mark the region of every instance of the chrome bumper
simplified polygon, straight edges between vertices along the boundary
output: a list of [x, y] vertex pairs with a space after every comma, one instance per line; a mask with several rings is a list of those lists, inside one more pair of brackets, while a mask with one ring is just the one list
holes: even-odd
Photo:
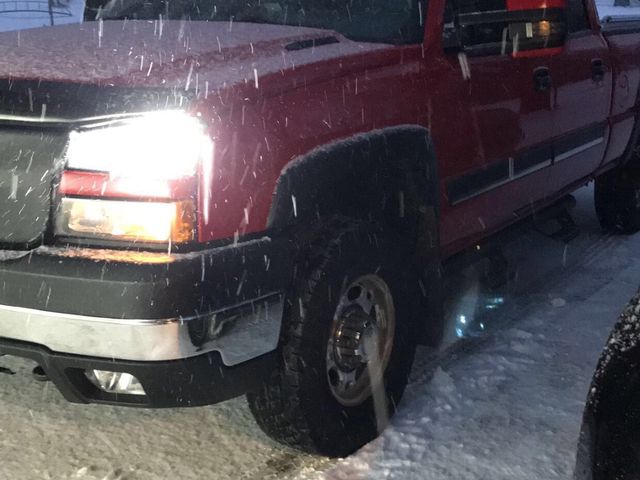
[[138, 361], [162, 361], [183, 359], [214, 351], [219, 352], [225, 365], [233, 366], [275, 350], [278, 344], [283, 308], [282, 296], [276, 293], [229, 308], [197, 317], [144, 320], [103, 318], [59, 313], [0, 305], [0, 337], [43, 345], [55, 352], [111, 359]]

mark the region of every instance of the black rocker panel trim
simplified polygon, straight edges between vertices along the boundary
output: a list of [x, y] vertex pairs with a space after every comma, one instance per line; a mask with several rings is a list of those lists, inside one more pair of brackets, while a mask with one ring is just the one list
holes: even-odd
[[449, 201], [453, 206], [528, 175], [596, 146], [603, 142], [606, 129], [606, 123], [598, 123], [562, 137], [546, 145], [535, 147], [524, 151], [511, 158], [500, 161], [449, 180], [446, 185], [446, 189]]

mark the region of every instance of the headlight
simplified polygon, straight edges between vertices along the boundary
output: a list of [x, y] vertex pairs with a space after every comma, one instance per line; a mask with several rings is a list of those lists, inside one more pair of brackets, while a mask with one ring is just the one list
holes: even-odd
[[184, 112], [174, 111], [148, 113], [140, 116], [79, 129], [71, 132], [66, 157], [68, 169], [108, 172], [115, 177], [128, 177], [173, 179], [191, 176], [197, 172], [199, 162], [203, 156], [209, 156], [211, 151], [211, 141], [200, 121]]
[[178, 243], [194, 240], [194, 227], [195, 213], [192, 201], [170, 202], [147, 202], [69, 198], [62, 199], [56, 225], [56, 231], [58, 235], [74, 237], [91, 237], [112, 240], [121, 240], [145, 242]]
[[212, 159], [213, 145], [203, 123], [184, 112], [168, 111], [150, 113], [81, 128], [70, 133], [69, 143], [66, 154], [66, 169], [62, 175], [58, 191], [60, 200], [55, 221], [55, 232], [57, 236], [157, 243], [181, 243], [194, 240], [196, 236], [196, 223], [197, 174], [202, 161], [208, 166]]

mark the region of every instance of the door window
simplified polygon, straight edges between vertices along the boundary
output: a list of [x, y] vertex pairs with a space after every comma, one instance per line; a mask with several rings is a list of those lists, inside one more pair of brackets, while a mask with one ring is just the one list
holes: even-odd
[[582, 31], [591, 30], [585, 5], [583, 0], [569, 0], [567, 5], [568, 9], [567, 16], [568, 14], [568, 29], [569, 33], [573, 33]]
[[507, 24], [503, 22], [498, 22], [487, 24], [466, 26], [459, 30], [454, 21], [455, 16], [488, 12], [493, 11], [506, 10], [506, 0], [490, 0], [486, 1], [472, 0], [448, 0], [445, 9], [443, 40], [446, 49], [461, 42], [467, 47], [479, 47], [478, 54], [501, 54], [504, 41]]

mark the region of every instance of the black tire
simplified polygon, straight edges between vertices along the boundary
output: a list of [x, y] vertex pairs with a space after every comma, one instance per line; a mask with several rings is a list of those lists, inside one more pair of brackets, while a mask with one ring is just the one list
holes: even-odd
[[615, 392], [610, 391], [601, 408], [596, 436], [595, 462], [593, 466], [598, 473], [593, 479], [637, 480], [640, 470], [640, 403], [640, 373], [634, 370], [637, 365], [637, 357], [636, 362], [613, 366], [621, 370], [613, 374], [623, 378]]
[[637, 320], [637, 316], [640, 309], [640, 295], [637, 294], [629, 303], [620, 317], [609, 336], [596, 368], [587, 399], [577, 452], [575, 480], [638, 480], [640, 471], [640, 368], [640, 345], [638, 341], [640, 330]]
[[[247, 395], [250, 408], [260, 428], [271, 437], [282, 443], [307, 452], [329, 456], [346, 456], [376, 437], [395, 410], [407, 385], [416, 347], [416, 326], [423, 297], [417, 274], [413, 273], [409, 250], [378, 229], [367, 228], [361, 224], [344, 224], [325, 230], [317, 237], [297, 266], [297, 274], [287, 302], [282, 326], [279, 366], [258, 392]], [[384, 376], [383, 386], [359, 406], [345, 406], [336, 399], [331, 391], [326, 366], [327, 347], [334, 313], [344, 290], [354, 278], [374, 273], [386, 282], [392, 295], [396, 321], [393, 349]], [[379, 408], [377, 416], [373, 396], [386, 400], [386, 407]]]
[[640, 231], [640, 176], [636, 169], [620, 168], [606, 173], [596, 179], [594, 196], [597, 216], [603, 229], [614, 232], [628, 234], [632, 234]]

